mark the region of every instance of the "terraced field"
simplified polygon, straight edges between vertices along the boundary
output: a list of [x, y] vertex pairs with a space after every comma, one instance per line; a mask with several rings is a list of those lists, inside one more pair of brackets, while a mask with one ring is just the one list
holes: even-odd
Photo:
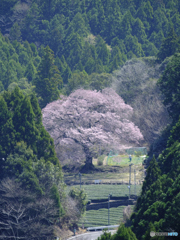
[[[127, 186], [128, 185], [121, 185], [101, 184], [97, 185], [93, 184], [94, 185], [86, 185], [82, 186], [82, 189], [84, 189], [88, 196], [88, 200], [93, 200], [108, 199], [108, 195], [111, 194], [115, 197], [120, 197], [129, 195], [129, 190]], [[102, 208], [98, 210], [92, 210], [86, 211], [86, 213], [85, 217], [82, 217], [79, 222], [79, 225], [81, 228], [83, 223], [85, 228], [86, 227], [101, 226], [108, 225], [108, 209], [106, 208]], [[110, 224], [112, 225], [116, 225], [123, 221], [123, 211], [126, 206], [121, 205], [123, 206], [115, 207], [117, 208], [110, 207]], [[136, 185], [136, 191], [137, 195], [139, 195], [142, 187], [142, 185]], [[131, 194], [134, 194], [134, 185], [131, 185]], [[72, 187], [68, 187], [69, 190]], [[135, 206], [131, 206], [132, 208]]]
[[[120, 185], [102, 184], [93, 184], [91, 185], [84, 185], [83, 184], [82, 189], [84, 189], [88, 196], [88, 200], [101, 199], [107, 199], [109, 194], [113, 194], [111, 195], [115, 197], [120, 197], [129, 195], [129, 192], [128, 185]], [[136, 185], [136, 194], [139, 195], [142, 187], [142, 185]], [[135, 185], [131, 185], [131, 194], [135, 194]], [[73, 187], [68, 187], [67, 189], [68, 191]], [[79, 189], [79, 186], [78, 187]]]
[[[84, 227], [104, 226], [108, 225], [108, 209], [102, 208], [103, 209], [95, 210], [91, 210], [86, 212], [86, 216], [80, 219], [79, 224], [80, 228], [84, 223]], [[116, 208], [110, 208], [110, 225], [116, 225], [121, 224], [119, 223], [123, 221], [123, 211], [126, 206], [120, 206]], [[134, 207], [133, 205], [132, 208]]]
[[[107, 155], [104, 161], [102, 166], [96, 166], [97, 162], [95, 159], [93, 163], [96, 167], [96, 171], [87, 173], [81, 173], [81, 189], [84, 189], [87, 194], [89, 200], [98, 200], [101, 202], [108, 200], [108, 195], [112, 194], [113, 197], [120, 197], [129, 196], [129, 190], [128, 186], [129, 180], [129, 159], [125, 156], [120, 156], [110, 157], [107, 162]], [[79, 226], [82, 227], [82, 223], [86, 227], [100, 226], [104, 225], [108, 225], [108, 208], [102, 208], [97, 210], [90, 210], [86, 211], [86, 215], [79, 220]], [[134, 185], [131, 185], [131, 195], [140, 195], [142, 187], [142, 182], [144, 178], [144, 169], [142, 165], [143, 159], [133, 156], [132, 161], [133, 165], [131, 168], [131, 183]], [[120, 224], [123, 220], [123, 211], [126, 206], [122, 205], [118, 207], [110, 207], [110, 225], [116, 225]], [[79, 173], [74, 174], [69, 172], [65, 174], [65, 182], [68, 184], [67, 189], [67, 193], [72, 187], [80, 188], [80, 182]], [[100, 180], [100, 184], [94, 184], [96, 180]], [[136, 182], [136, 185], [133, 184]], [[132, 208], [135, 206], [131, 206]], [[136, 175], [133, 174], [136, 173]]]
[[[121, 183], [121, 184], [130, 182], [129, 181], [129, 166], [123, 166], [125, 167], [119, 166], [109, 166], [105, 165], [107, 166], [97, 166], [97, 169], [101, 169], [101, 171], [94, 172], [90, 173], [83, 173], [81, 176], [81, 180], [83, 185], [89, 184], [93, 184], [95, 180], [99, 179], [100, 180], [105, 184], [117, 183]], [[136, 184], [141, 184], [144, 178], [144, 169], [141, 163], [136, 165], [131, 166], [131, 179], [132, 185], [134, 182], [134, 169], [136, 172]], [[75, 185], [80, 184], [80, 181], [78, 173], [76, 174], [71, 173], [67, 172], [69, 173], [64, 173], [64, 178], [67, 185]]]

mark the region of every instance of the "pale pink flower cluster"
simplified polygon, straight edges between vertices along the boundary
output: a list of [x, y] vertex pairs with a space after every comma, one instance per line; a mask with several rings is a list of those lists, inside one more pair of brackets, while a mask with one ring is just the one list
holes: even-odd
[[[72, 93], [69, 97], [65, 97], [49, 104], [42, 110], [43, 116], [43, 124], [54, 140], [57, 147], [56, 151], [58, 151], [58, 147], [61, 143], [63, 139], [69, 139], [73, 140], [77, 144], [82, 145], [86, 145], [90, 148], [94, 146], [101, 146], [113, 148], [118, 150], [122, 150], [128, 147], [139, 145], [139, 141], [143, 140], [143, 136], [138, 128], [131, 120], [133, 112], [132, 107], [124, 103], [123, 99], [112, 89], [106, 88], [101, 92], [79, 89]], [[65, 148], [64, 140], [63, 142], [63, 147]]]

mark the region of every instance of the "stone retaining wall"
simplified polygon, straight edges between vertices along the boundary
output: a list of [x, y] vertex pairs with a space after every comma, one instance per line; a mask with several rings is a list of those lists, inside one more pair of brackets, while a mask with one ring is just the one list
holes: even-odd
[[[130, 200], [124, 200], [110, 201], [110, 208], [115, 207], [117, 207], [123, 205], [127, 206], [130, 205], [134, 205], [134, 200], [132, 199]], [[86, 206], [86, 211], [91, 210], [97, 210], [103, 208], [108, 208], [108, 202], [102, 202], [100, 203], [92, 203]]]

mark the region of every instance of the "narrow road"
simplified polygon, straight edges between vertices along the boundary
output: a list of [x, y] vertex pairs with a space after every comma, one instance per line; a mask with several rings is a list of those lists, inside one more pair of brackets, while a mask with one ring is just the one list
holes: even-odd
[[[95, 232], [90, 232], [75, 236], [67, 239], [68, 240], [97, 240], [97, 238], [101, 236], [103, 233], [102, 231], [99, 231]], [[115, 230], [110, 230], [106, 232], [111, 232], [113, 234], [117, 231]]]

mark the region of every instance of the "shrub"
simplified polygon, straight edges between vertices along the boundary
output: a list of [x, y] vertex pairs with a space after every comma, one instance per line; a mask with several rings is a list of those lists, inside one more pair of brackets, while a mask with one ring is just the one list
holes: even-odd
[[98, 166], [102, 166], [103, 164], [103, 160], [104, 162], [105, 155], [102, 155], [98, 157], [98, 161], [97, 162]]
[[135, 155], [136, 157], [140, 157], [142, 155], [141, 151], [135, 151]]

